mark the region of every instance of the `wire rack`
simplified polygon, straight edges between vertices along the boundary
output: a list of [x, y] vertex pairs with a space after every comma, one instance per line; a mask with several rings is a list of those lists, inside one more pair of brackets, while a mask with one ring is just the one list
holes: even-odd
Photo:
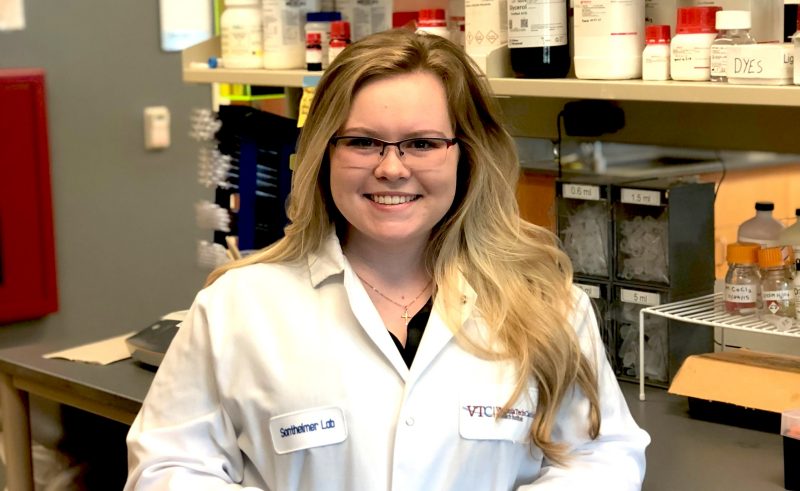
[[639, 314], [639, 351], [640, 363], [639, 368], [640, 400], [645, 400], [644, 384], [645, 346], [644, 326], [646, 316], [651, 315], [706, 326], [722, 328], [722, 345], [724, 346], [724, 333], [726, 329], [731, 329], [775, 335], [800, 338], [800, 322], [787, 319], [781, 319], [785, 322], [778, 326], [761, 319], [756, 315], [736, 315], [725, 312], [723, 293], [715, 293], [686, 300], [642, 308]]

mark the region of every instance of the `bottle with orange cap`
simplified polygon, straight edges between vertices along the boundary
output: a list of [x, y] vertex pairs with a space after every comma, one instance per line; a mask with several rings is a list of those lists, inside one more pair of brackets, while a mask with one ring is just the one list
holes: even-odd
[[758, 256], [762, 279], [761, 283], [763, 307], [761, 313], [781, 317], [795, 318], [795, 298], [792, 281], [791, 265], [793, 253], [790, 247], [769, 247], [758, 250]]
[[728, 245], [726, 255], [729, 266], [725, 280], [725, 288], [724, 299], [726, 312], [734, 314], [755, 314], [757, 309], [761, 280], [758, 263], [758, 252], [760, 248], [759, 244], [745, 243], [734, 243]]

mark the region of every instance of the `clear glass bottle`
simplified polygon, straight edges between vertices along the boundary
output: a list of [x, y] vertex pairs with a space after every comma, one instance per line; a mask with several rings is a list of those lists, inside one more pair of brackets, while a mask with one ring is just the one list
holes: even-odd
[[756, 39], [750, 34], [751, 22], [751, 15], [749, 11], [735, 10], [722, 10], [716, 12], [716, 27], [718, 33], [710, 48], [710, 81], [715, 82], [727, 82], [728, 47], [733, 45], [756, 44]]
[[757, 313], [761, 282], [761, 278], [758, 265], [758, 252], [760, 248], [759, 244], [737, 243], [727, 245], [727, 260], [729, 267], [725, 279], [725, 288], [724, 299], [726, 312], [741, 315]]
[[767, 247], [758, 251], [762, 280], [761, 284], [762, 302], [763, 306], [761, 310], [763, 314], [794, 319], [796, 315], [795, 300], [791, 270], [786, 258], [792, 255], [791, 249], [786, 247]]

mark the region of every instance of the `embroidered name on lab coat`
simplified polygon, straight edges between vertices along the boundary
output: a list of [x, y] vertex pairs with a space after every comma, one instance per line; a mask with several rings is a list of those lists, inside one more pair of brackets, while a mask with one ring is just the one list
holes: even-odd
[[272, 440], [276, 453], [281, 454], [317, 447], [339, 443], [347, 439], [347, 430], [343, 410], [337, 407], [321, 407], [279, 415], [270, 419], [270, 431]]
[[472, 388], [463, 392], [460, 399], [459, 418], [459, 433], [464, 439], [485, 440], [509, 440], [515, 442], [522, 442], [527, 441], [529, 429], [534, 415], [531, 401], [535, 400], [536, 390], [531, 388], [530, 399], [523, 397], [516, 401], [503, 415], [501, 400], [503, 403], [511, 392], [507, 386], [490, 386], [481, 388]]

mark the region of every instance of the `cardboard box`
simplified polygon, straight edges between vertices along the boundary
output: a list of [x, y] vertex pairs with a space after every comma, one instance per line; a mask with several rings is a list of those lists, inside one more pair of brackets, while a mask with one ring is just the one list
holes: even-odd
[[781, 413], [797, 407], [800, 402], [800, 357], [764, 353], [741, 349], [737, 350], [689, 356], [678, 371], [669, 389], [669, 393], [689, 397], [690, 415], [697, 418], [776, 433], [780, 433]]

